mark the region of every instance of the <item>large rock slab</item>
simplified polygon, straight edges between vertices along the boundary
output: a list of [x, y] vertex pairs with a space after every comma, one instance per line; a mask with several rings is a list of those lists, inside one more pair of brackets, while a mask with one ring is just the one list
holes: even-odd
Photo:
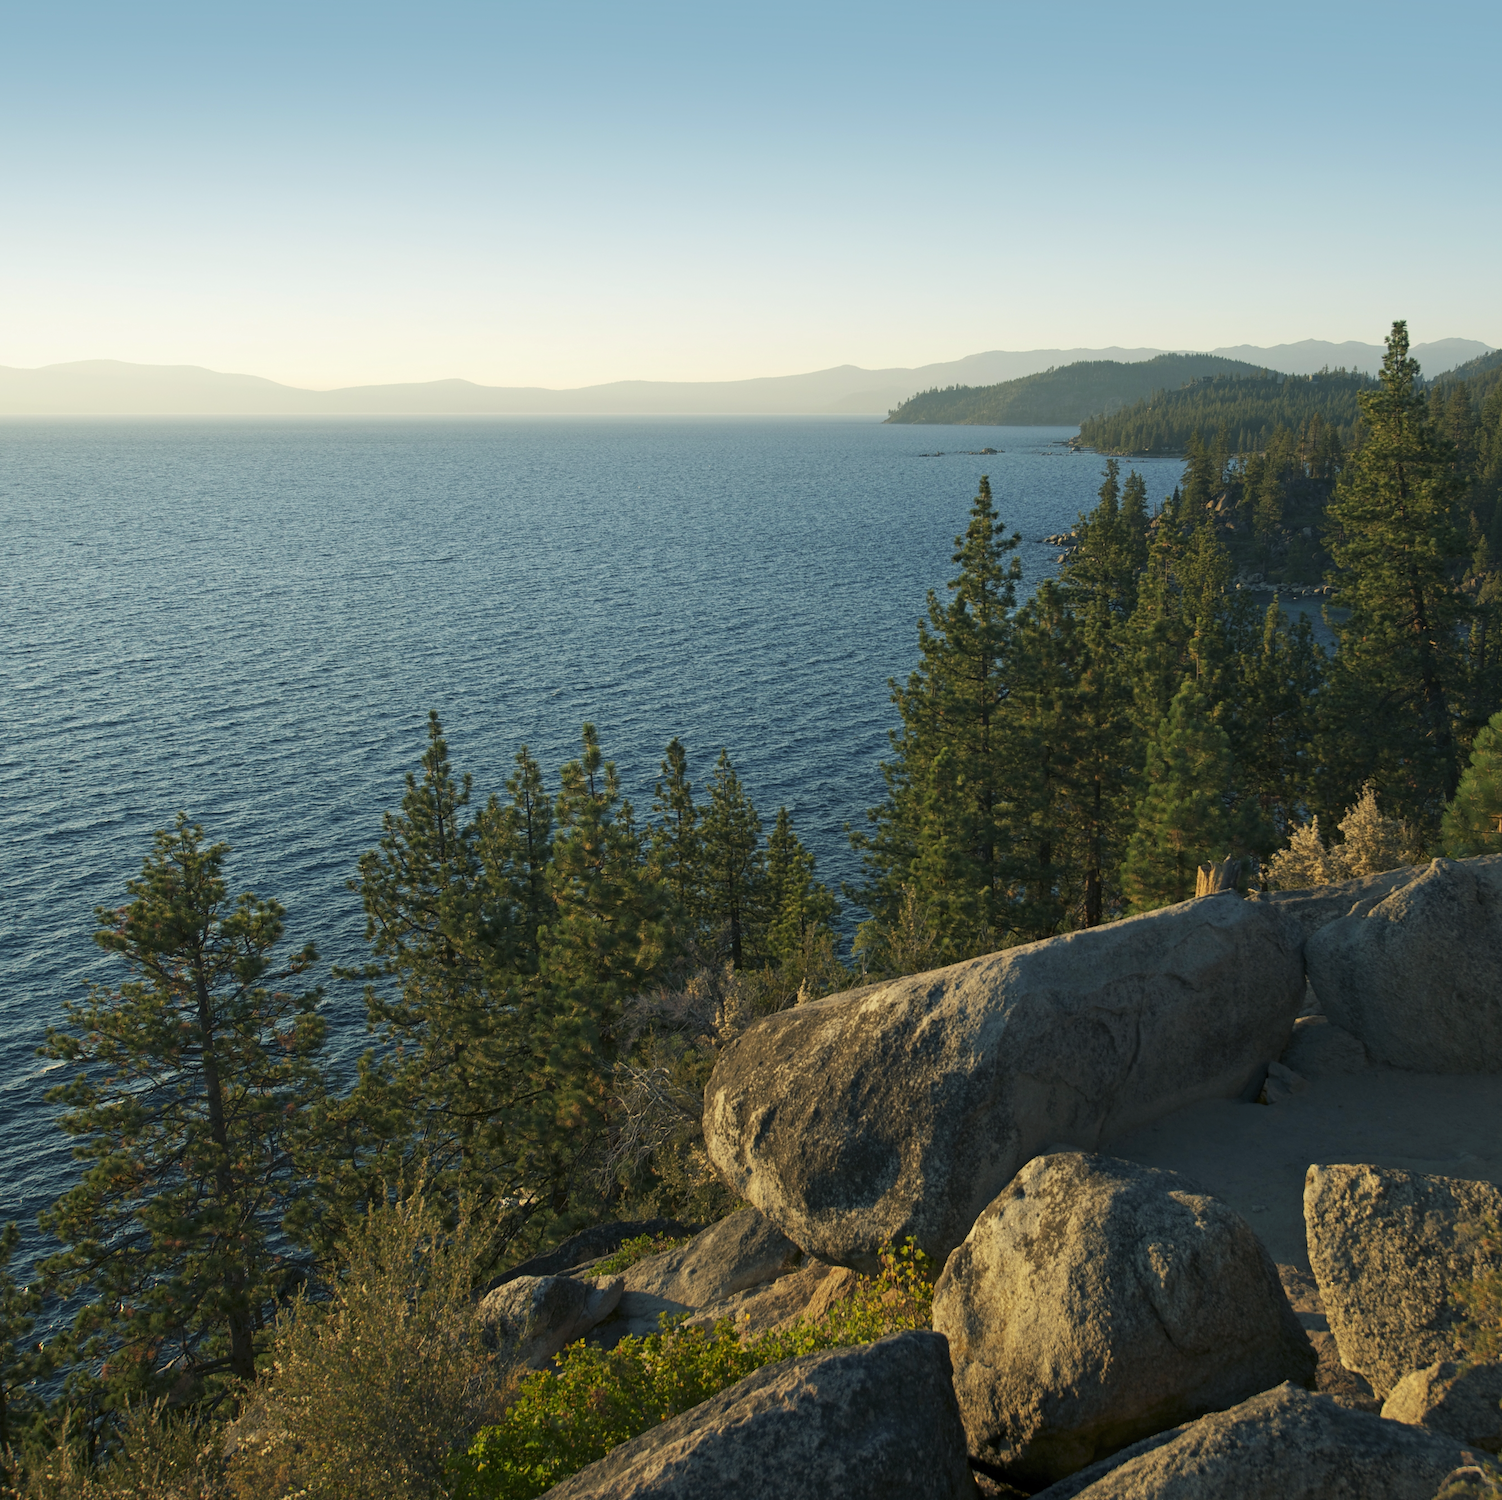
[[1477, 1457], [1450, 1437], [1341, 1407], [1329, 1399], [1287, 1383], [1234, 1407], [1149, 1439], [1040, 1492], [1036, 1500], [1272, 1500], [1429, 1500], [1455, 1468]]
[[1486, 1220], [1502, 1221], [1502, 1191], [1489, 1183], [1429, 1176], [1369, 1165], [1315, 1166], [1307, 1169], [1304, 1208], [1309, 1258], [1342, 1362], [1368, 1379], [1377, 1395], [1385, 1399], [1406, 1373], [1464, 1355], [1456, 1336], [1455, 1288], [1502, 1263], [1480, 1230]]
[[1385, 1419], [1430, 1427], [1490, 1453], [1502, 1452], [1502, 1363], [1485, 1363], [1466, 1365], [1443, 1361], [1406, 1375], [1395, 1387], [1380, 1411]]
[[755, 1209], [745, 1208], [708, 1227], [681, 1246], [638, 1261], [624, 1272], [624, 1289], [613, 1318], [594, 1331], [590, 1341], [609, 1348], [626, 1336], [642, 1336], [660, 1332], [664, 1315], [671, 1318], [712, 1309], [715, 1317], [735, 1315], [746, 1294], [788, 1276], [803, 1266], [804, 1258], [797, 1246]]
[[777, 1013], [749, 1028], [718, 1062], [707, 1089], [704, 1125], [709, 1156], [727, 1181], [808, 1252], [826, 1260], [874, 1270], [879, 1246], [911, 1236], [933, 1257], [945, 1257], [1026, 1161], [1055, 1144], [1094, 1150], [1122, 1133], [1199, 1099], [1254, 1097], [1268, 1062], [1284, 1052], [1305, 993], [1298, 932], [1272, 908], [1225, 893], [871, 988], [857, 997], [836, 996]]
[[624, 1273], [626, 1291], [651, 1295], [691, 1308], [701, 1308], [796, 1269], [803, 1259], [799, 1247], [756, 1209], [746, 1207], [707, 1228], [683, 1245], [637, 1262]]
[[623, 1283], [620, 1278], [595, 1281], [555, 1276], [540, 1277], [524, 1276], [509, 1281], [487, 1293], [478, 1303], [477, 1316], [488, 1341], [535, 1368], [541, 1368], [568, 1344], [580, 1338], [615, 1311], [622, 1296]]
[[1310, 982], [1329, 1020], [1357, 1036], [1376, 1060], [1411, 1071], [1437, 1073], [1502, 1072], [1502, 854], [1461, 861], [1439, 859], [1378, 902], [1319, 928], [1305, 947]]
[[1223, 1409], [1286, 1380], [1313, 1381], [1318, 1360], [1284, 1292], [1275, 1266], [1244, 1219], [1176, 1174], [1099, 1156], [1067, 1154], [1034, 1158], [984, 1213], [948, 1261], [935, 1289], [933, 1326], [948, 1337], [957, 1396], [972, 1453], [1025, 1489], [1036, 1488], [1074, 1472], [1107, 1453], [1208, 1411]]
[[869, 1500], [971, 1500], [975, 1493], [966, 1458], [964, 1435], [950, 1382], [950, 1365], [943, 1338], [930, 1332], [904, 1332], [863, 1347], [826, 1351], [769, 1365], [689, 1411], [614, 1449], [604, 1458], [546, 1492], [550, 1500], [644, 1500], [648, 1497], [705, 1500], [829, 1500], [834, 1496], [859, 1496]]
[[1305, 942], [1324, 926], [1349, 915], [1364, 913], [1415, 878], [1426, 867], [1413, 866], [1352, 879], [1328, 885], [1285, 891], [1250, 892], [1247, 899], [1272, 906], [1296, 923]]
[[671, 1219], [656, 1218], [642, 1221], [611, 1221], [591, 1226], [569, 1237], [553, 1249], [515, 1265], [500, 1275], [486, 1288], [487, 1292], [523, 1276], [539, 1277], [586, 1271], [594, 1262], [613, 1255], [628, 1240], [645, 1236], [655, 1239], [684, 1239], [697, 1233], [704, 1226]]

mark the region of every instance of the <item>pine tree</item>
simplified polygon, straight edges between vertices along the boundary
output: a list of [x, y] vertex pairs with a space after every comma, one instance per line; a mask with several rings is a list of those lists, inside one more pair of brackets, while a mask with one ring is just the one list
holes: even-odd
[[1229, 740], [1212, 719], [1207, 699], [1193, 678], [1185, 679], [1149, 746], [1143, 788], [1122, 874], [1123, 886], [1134, 910], [1141, 911], [1193, 897], [1199, 864], [1224, 858], [1231, 846], [1234, 825], [1228, 811], [1232, 759]]
[[766, 915], [766, 870], [760, 846], [761, 822], [732, 764], [727, 751], [723, 747], [709, 784], [709, 800], [704, 813], [699, 844], [702, 866], [704, 910], [712, 931], [723, 934], [731, 963], [739, 969], [759, 942]]
[[907, 903], [915, 903], [933, 932], [936, 961], [949, 961], [996, 948], [1012, 929], [1015, 882], [1013, 789], [1020, 750], [1009, 742], [1007, 714], [1014, 674], [1015, 588], [1022, 571], [1014, 554], [1021, 536], [1003, 533], [987, 477], [982, 478], [965, 533], [956, 538], [957, 576], [950, 581], [947, 607], [930, 591], [925, 619], [919, 622], [920, 665], [905, 685], [890, 684], [902, 727], [892, 735], [893, 757], [882, 766], [888, 793], [884, 803], [867, 814], [872, 831], [852, 836], [870, 879], [856, 897], [874, 914], [862, 948], [879, 956], [885, 931], [892, 931]]
[[815, 876], [815, 859], [798, 840], [786, 807], [780, 807], [768, 842], [765, 862], [768, 921], [767, 948], [772, 957], [787, 968], [800, 966], [811, 942], [832, 937], [830, 924], [839, 913], [839, 902]]
[[1476, 736], [1468, 767], [1461, 779], [1454, 798], [1445, 811], [1442, 831], [1445, 853], [1454, 859], [1502, 852], [1502, 712], [1497, 712]]
[[40, 1220], [66, 1247], [39, 1265], [46, 1284], [64, 1299], [81, 1299], [74, 1327], [84, 1384], [106, 1408], [124, 1400], [196, 1392], [218, 1376], [249, 1380], [285, 1274], [273, 1244], [280, 1224], [306, 1188], [299, 1158], [306, 1122], [326, 1090], [317, 1055], [325, 1042], [316, 989], [294, 994], [284, 986], [306, 974], [318, 957], [310, 945], [274, 969], [271, 955], [283, 936], [283, 908], [248, 892], [231, 902], [222, 872], [227, 844], [204, 845], [202, 829], [180, 814], [172, 831], [160, 830], [120, 910], [98, 909], [97, 944], [121, 959], [129, 976], [117, 986], [94, 986], [85, 1002], [67, 1004], [68, 1029], [50, 1030], [41, 1054], [79, 1068], [77, 1075], [47, 1096], [67, 1107], [59, 1120], [87, 1171]]
[[21, 1446], [22, 1436], [44, 1409], [37, 1390], [37, 1381], [48, 1373], [50, 1361], [42, 1350], [30, 1341], [42, 1297], [34, 1286], [18, 1284], [10, 1269], [20, 1243], [20, 1227], [13, 1221], [0, 1230], [0, 1485], [16, 1479], [6, 1466], [10, 1453]]
[[687, 751], [676, 737], [667, 745], [655, 789], [650, 854], [653, 875], [667, 888], [678, 908], [678, 920], [686, 938], [701, 937], [705, 902], [702, 841], [700, 813], [693, 800], [693, 787], [688, 777]]
[[1328, 544], [1335, 564], [1336, 602], [1351, 612], [1338, 628], [1339, 642], [1326, 708], [1320, 758], [1326, 768], [1323, 805], [1339, 805], [1372, 776], [1403, 814], [1433, 828], [1460, 780], [1454, 718], [1463, 696], [1461, 645], [1467, 603], [1452, 577], [1452, 563], [1465, 550], [1454, 516], [1461, 493], [1450, 444], [1436, 431], [1409, 348], [1406, 323], [1395, 322], [1377, 388], [1359, 396], [1366, 437], [1344, 468], [1328, 513]]

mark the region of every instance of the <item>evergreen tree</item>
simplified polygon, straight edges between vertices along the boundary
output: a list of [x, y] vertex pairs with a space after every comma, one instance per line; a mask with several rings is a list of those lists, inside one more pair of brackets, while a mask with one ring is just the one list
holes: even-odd
[[694, 803], [692, 783], [688, 779], [687, 752], [676, 737], [668, 743], [655, 789], [650, 857], [653, 874], [674, 898], [685, 937], [700, 937], [705, 903], [702, 841], [699, 810]]
[[1013, 556], [1021, 537], [1003, 533], [987, 477], [982, 478], [965, 533], [956, 538], [957, 576], [950, 581], [947, 606], [930, 591], [926, 618], [919, 623], [920, 664], [904, 687], [890, 684], [902, 727], [892, 735], [893, 758], [882, 765], [889, 795], [867, 815], [872, 831], [852, 838], [862, 854], [870, 882], [856, 896], [874, 914], [862, 947], [878, 952], [908, 906], [923, 913], [932, 935], [936, 963], [995, 949], [1012, 929], [1016, 869], [1012, 848], [1014, 811], [1011, 796], [1019, 750], [1007, 742], [1007, 711], [1014, 676], [1014, 608], [1021, 563]]
[[839, 913], [839, 902], [815, 876], [815, 861], [795, 834], [786, 806], [780, 808], [768, 843], [765, 862], [768, 921], [767, 948], [773, 958], [786, 967], [799, 967], [811, 941], [832, 937], [830, 924]]
[[1251, 843], [1264, 853], [1269, 852], [1297, 822], [1311, 798], [1316, 707], [1325, 672], [1325, 658], [1305, 617], [1291, 627], [1276, 600], [1266, 610], [1259, 639], [1241, 644], [1233, 673], [1235, 688], [1226, 701], [1223, 721], [1231, 741], [1240, 786], [1255, 805], [1255, 825], [1247, 829]]
[[1133, 909], [1139, 912], [1193, 897], [1199, 864], [1224, 858], [1232, 843], [1233, 825], [1228, 810], [1232, 758], [1227, 734], [1214, 723], [1204, 694], [1192, 678], [1185, 679], [1149, 746], [1143, 790], [1122, 873], [1124, 887]]
[[745, 963], [747, 951], [759, 942], [766, 913], [766, 869], [760, 846], [761, 822], [723, 747], [709, 784], [709, 800], [703, 817], [700, 844], [704, 909], [712, 931], [723, 934], [732, 964], [738, 969]]
[[1339, 638], [1321, 748], [1327, 783], [1320, 798], [1326, 807], [1340, 804], [1371, 776], [1405, 814], [1432, 828], [1460, 779], [1454, 718], [1462, 697], [1461, 627], [1468, 607], [1452, 576], [1452, 562], [1464, 552], [1454, 513], [1461, 494], [1450, 445], [1434, 427], [1428, 404], [1417, 383], [1418, 365], [1410, 356], [1406, 323], [1395, 322], [1377, 388], [1359, 395], [1365, 438], [1343, 470], [1329, 513], [1328, 543], [1335, 564], [1336, 602], [1351, 612], [1338, 629]]
[[1461, 779], [1455, 797], [1444, 812], [1442, 831], [1444, 852], [1452, 858], [1465, 858], [1502, 852], [1502, 712], [1497, 712], [1476, 736], [1468, 767]]
[[30, 1339], [42, 1301], [36, 1287], [18, 1284], [10, 1270], [20, 1243], [19, 1226], [13, 1221], [0, 1230], [0, 1485], [16, 1479], [6, 1466], [10, 1453], [21, 1445], [22, 1436], [40, 1414], [43, 1407], [35, 1385], [48, 1372], [49, 1360]]
[[139, 878], [127, 882], [130, 901], [116, 911], [99, 909], [96, 943], [122, 960], [129, 976], [117, 986], [94, 986], [85, 1002], [67, 1004], [68, 1030], [51, 1030], [40, 1054], [80, 1068], [75, 1078], [47, 1095], [67, 1107], [59, 1121], [87, 1168], [82, 1179], [41, 1216], [42, 1226], [66, 1246], [38, 1268], [57, 1296], [81, 1301], [74, 1329], [85, 1382], [106, 1408], [125, 1400], [195, 1392], [217, 1376], [249, 1380], [286, 1271], [272, 1245], [279, 1226], [306, 1187], [298, 1161], [306, 1121], [325, 1090], [318, 1059], [325, 1038], [316, 989], [296, 994], [282, 987], [306, 974], [318, 957], [310, 945], [274, 969], [270, 955], [283, 936], [283, 908], [248, 892], [231, 902], [222, 871], [227, 844], [204, 845], [202, 829], [180, 814], [172, 831], [158, 831]]

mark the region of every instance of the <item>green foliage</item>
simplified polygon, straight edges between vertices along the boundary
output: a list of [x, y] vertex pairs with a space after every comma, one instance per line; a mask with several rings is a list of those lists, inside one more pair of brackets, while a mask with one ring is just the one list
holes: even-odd
[[1016, 667], [1014, 608], [1021, 563], [1013, 556], [1021, 537], [1004, 535], [987, 478], [982, 478], [966, 531], [957, 538], [953, 560], [959, 570], [948, 586], [952, 597], [946, 607], [931, 590], [919, 633], [920, 664], [904, 687], [889, 684], [903, 727], [892, 736], [893, 756], [883, 767], [888, 799], [867, 815], [873, 831], [856, 837], [870, 881], [857, 897], [873, 913], [864, 948], [882, 964], [909, 888], [931, 930], [936, 960], [945, 963], [997, 948], [1013, 926], [1013, 882], [1008, 825], [1013, 768], [1006, 731], [1006, 708]]
[[164, 1396], [198, 1398], [227, 1377], [249, 1379], [286, 1271], [272, 1238], [305, 1189], [297, 1162], [306, 1122], [325, 1091], [318, 1060], [325, 1029], [314, 1009], [319, 993], [279, 988], [305, 974], [317, 956], [309, 945], [274, 971], [270, 955], [283, 936], [282, 907], [247, 892], [232, 902], [221, 870], [228, 845], [205, 845], [202, 830], [180, 814], [172, 831], [158, 831], [124, 907], [98, 911], [97, 944], [120, 958], [130, 976], [116, 987], [93, 986], [86, 1002], [66, 1004], [69, 1029], [49, 1032], [42, 1054], [77, 1067], [77, 1074], [47, 1097], [67, 1106], [59, 1121], [86, 1167], [82, 1177], [40, 1220], [66, 1247], [38, 1267], [50, 1290], [82, 1302], [75, 1319], [73, 1389], [97, 1409]]
[[444, 1492], [447, 1456], [500, 1417], [515, 1376], [484, 1344], [471, 1293], [490, 1253], [490, 1237], [466, 1201], [455, 1216], [449, 1204], [418, 1188], [368, 1212], [342, 1244], [340, 1262], [326, 1301], [297, 1300], [279, 1319], [268, 1368], [248, 1397], [233, 1431], [228, 1483], [236, 1500], [429, 1500]]
[[1445, 810], [1442, 825], [1444, 852], [1454, 859], [1502, 852], [1502, 711], [1498, 711], [1476, 737], [1468, 767], [1461, 779], [1454, 798]]
[[482, 1432], [466, 1453], [452, 1461], [455, 1500], [530, 1500], [631, 1438], [696, 1405], [767, 1364], [824, 1349], [867, 1342], [902, 1328], [928, 1327], [931, 1322], [931, 1266], [911, 1241], [898, 1250], [883, 1250], [881, 1274], [861, 1281], [855, 1294], [819, 1321], [744, 1339], [728, 1319], [711, 1328], [665, 1328], [661, 1334], [624, 1339], [608, 1352], [579, 1342], [562, 1353], [555, 1368], [527, 1376], [500, 1424]]
[[700, 838], [704, 909], [712, 931], [722, 936], [731, 963], [740, 968], [759, 941], [765, 923], [767, 894], [765, 858], [760, 846], [761, 822], [727, 752], [723, 747], [709, 785], [709, 801], [703, 817]]
[[824, 945], [832, 951], [834, 936], [830, 925], [839, 912], [839, 903], [830, 891], [815, 878], [815, 860], [798, 839], [786, 807], [781, 807], [768, 840], [765, 861], [766, 901], [768, 927], [765, 945], [771, 957], [784, 969], [797, 971], [802, 979], [812, 951]]
[[1324, 778], [1347, 795], [1351, 784], [1372, 776], [1399, 814], [1428, 829], [1437, 828], [1444, 803], [1453, 797], [1459, 778], [1456, 720], [1464, 704], [1463, 624], [1470, 607], [1454, 576], [1464, 543], [1455, 521], [1463, 485], [1454, 467], [1453, 445], [1436, 429], [1427, 401], [1417, 384], [1418, 366], [1409, 356], [1406, 324], [1394, 323], [1379, 385], [1360, 397], [1365, 439], [1343, 471], [1328, 516], [1337, 603], [1350, 612], [1338, 626], [1339, 643], [1324, 708], [1320, 753]]
[[1134, 910], [1141, 911], [1193, 897], [1199, 864], [1224, 858], [1232, 842], [1233, 823], [1229, 813], [1231, 758], [1229, 739], [1210, 717], [1208, 701], [1195, 681], [1186, 677], [1149, 747], [1144, 789], [1123, 869], [1123, 885]]
[[1156, 388], [1126, 408], [1082, 420], [1079, 441], [1084, 446], [1115, 454], [1149, 455], [1191, 452], [1198, 435], [1224, 429], [1226, 455], [1264, 450], [1278, 429], [1297, 431], [1316, 420], [1348, 446], [1355, 434], [1359, 394], [1372, 388], [1370, 378], [1358, 372], [1328, 371], [1308, 376], [1292, 376], [1240, 366], [1238, 370], [1196, 380], [1178, 389]]
[[41, 1303], [40, 1291], [35, 1286], [18, 1284], [10, 1268], [20, 1243], [20, 1227], [13, 1221], [0, 1230], [0, 1482], [6, 1480], [8, 1469], [5, 1455], [13, 1448], [19, 1448], [27, 1435], [33, 1431], [44, 1410], [36, 1383], [47, 1374], [52, 1360], [29, 1341]]
[[590, 1271], [591, 1276], [610, 1276], [619, 1274], [647, 1257], [663, 1253], [687, 1242], [685, 1238], [644, 1234], [626, 1239], [614, 1253], [595, 1264]]
[[914, 395], [888, 414], [888, 422], [975, 425], [1075, 425], [1096, 414], [1110, 412], [1184, 382], [1256, 374], [1255, 366], [1210, 355], [1163, 354], [1142, 362], [1080, 361], [991, 386], [938, 389]]
[[1484, 1362], [1502, 1359], [1502, 1231], [1495, 1220], [1489, 1220], [1479, 1225], [1468, 1226], [1469, 1236], [1476, 1240], [1491, 1263], [1491, 1268], [1472, 1280], [1457, 1287], [1452, 1299], [1463, 1318], [1455, 1332], [1470, 1362]]

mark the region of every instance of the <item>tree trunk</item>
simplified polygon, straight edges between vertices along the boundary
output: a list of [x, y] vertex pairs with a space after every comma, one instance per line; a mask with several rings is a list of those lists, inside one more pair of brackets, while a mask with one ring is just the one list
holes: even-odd
[[1241, 861], [1234, 856], [1228, 856], [1219, 863], [1209, 863], [1199, 866], [1197, 870], [1195, 897], [1197, 898], [1229, 890], [1235, 890], [1240, 873]]

